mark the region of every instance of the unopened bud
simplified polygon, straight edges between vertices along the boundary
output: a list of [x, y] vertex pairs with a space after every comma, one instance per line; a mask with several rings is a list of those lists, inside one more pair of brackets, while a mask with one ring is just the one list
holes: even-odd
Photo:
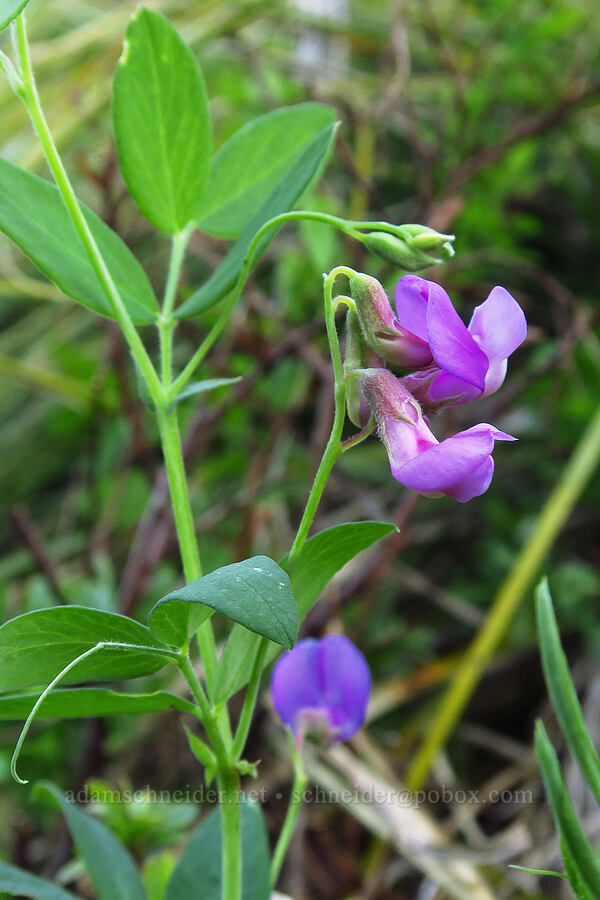
[[416, 225], [394, 227], [394, 232], [374, 230], [357, 236], [370, 251], [389, 262], [410, 271], [417, 271], [449, 259], [455, 254], [452, 245], [455, 236], [441, 234], [426, 226]]
[[432, 356], [428, 343], [410, 332], [401, 329], [393, 312], [386, 293], [381, 284], [374, 277], [356, 272], [350, 279], [351, 294], [354, 300], [364, 339], [373, 352], [388, 362], [406, 368], [420, 368], [432, 362]]
[[446, 234], [440, 233], [430, 227], [416, 224], [400, 226], [400, 230], [407, 235], [408, 242], [411, 247], [415, 247], [421, 250], [430, 252], [436, 256], [439, 261], [445, 261], [453, 257], [455, 252], [452, 243], [456, 237], [452, 234]]

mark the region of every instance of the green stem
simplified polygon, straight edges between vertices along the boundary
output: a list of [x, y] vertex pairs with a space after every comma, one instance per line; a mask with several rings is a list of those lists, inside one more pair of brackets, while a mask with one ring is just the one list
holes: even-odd
[[[171, 401], [176, 398], [222, 332], [238, 300], [254, 261], [255, 253], [262, 238], [271, 230], [289, 221], [302, 220], [310, 220], [333, 226], [347, 233], [351, 233], [352, 229], [346, 221], [335, 216], [311, 211], [297, 210], [281, 214], [266, 222], [257, 232], [249, 246], [241, 272], [231, 293], [227, 299], [220, 315], [206, 337], [172, 385], [169, 395]], [[339, 267], [338, 272], [344, 271], [344, 267]]]
[[242, 892], [242, 852], [241, 829], [240, 786], [239, 774], [233, 769], [228, 770], [217, 775], [220, 798], [222, 850], [222, 889], [221, 896], [222, 900], [241, 900]]
[[294, 764], [294, 780], [286, 817], [273, 854], [270, 871], [271, 887], [275, 887], [294, 829], [301, 807], [304, 793], [308, 781], [299, 752], [298, 752], [292, 742], [292, 752]]
[[296, 536], [288, 557], [288, 563], [294, 559], [303, 547], [307, 537], [328, 479], [335, 463], [343, 451], [340, 445], [345, 416], [343, 392], [335, 388], [335, 411], [331, 434], [318, 468]]
[[328, 479], [334, 465], [344, 449], [341, 441], [345, 419], [345, 391], [342, 361], [335, 321], [335, 305], [333, 301], [333, 286], [338, 274], [353, 275], [353, 270], [343, 267], [337, 267], [325, 278], [324, 291], [325, 320], [334, 376], [334, 396], [335, 410], [331, 433], [312, 485], [307, 502], [288, 560], [290, 562], [297, 556], [305, 542]]
[[264, 663], [269, 642], [264, 636], [260, 642], [253, 665], [241, 713], [231, 751], [232, 758], [237, 761], [240, 757], [245, 747], [259, 690]]
[[200, 715], [214, 751], [217, 765], [217, 779], [220, 795], [222, 851], [222, 900], [241, 900], [241, 821], [239, 797], [240, 789], [239, 777], [220, 732], [215, 713], [211, 707], [188, 657], [184, 657], [180, 664], [181, 670], [189, 685], [200, 711]]
[[418, 790], [423, 786], [433, 762], [447, 742], [466, 706], [478, 682], [507, 631], [519, 605], [530, 586], [551, 546], [559, 533], [600, 461], [600, 407], [576, 447], [557, 484], [540, 513], [529, 538], [519, 554], [511, 571], [498, 592], [486, 619], [479, 632], [465, 653], [453, 679], [441, 701], [432, 722], [432, 726], [409, 771], [406, 782], [409, 789]]
[[202, 577], [202, 571], [193, 518], [187, 487], [178, 421], [177, 407], [170, 412], [163, 409], [157, 409], [157, 417], [169, 486], [179, 546], [186, 583]]
[[[157, 418], [158, 422], [179, 546], [186, 583], [202, 577], [202, 570], [185, 472], [178, 421], [178, 412], [176, 407], [171, 411], [157, 408]], [[198, 629], [197, 635], [204, 668], [209, 695], [212, 695], [217, 665], [216, 649], [210, 619]]]
[[230, 757], [226, 745], [221, 736], [217, 723], [216, 713], [210, 703], [195, 672], [188, 656], [182, 656], [179, 666], [188, 684], [196, 702], [200, 713], [200, 717], [213, 748], [218, 768], [225, 769], [230, 768]]
[[74, 191], [53, 139], [40, 102], [31, 63], [25, 23], [25, 16], [23, 12], [16, 21], [17, 46], [21, 68], [22, 89], [19, 93], [42, 145], [47, 161], [68, 213], [116, 319], [119, 323], [135, 360], [147, 384], [154, 402], [160, 404], [164, 399], [164, 392], [161, 383], [91, 232], [79, 205]]
[[193, 224], [190, 224], [180, 232], [174, 235], [172, 239], [171, 255], [163, 302], [161, 319], [158, 324], [160, 338], [161, 358], [161, 378], [166, 391], [170, 387], [172, 376], [172, 339], [175, 323], [172, 317], [178, 284], [186, 248], [193, 230]]

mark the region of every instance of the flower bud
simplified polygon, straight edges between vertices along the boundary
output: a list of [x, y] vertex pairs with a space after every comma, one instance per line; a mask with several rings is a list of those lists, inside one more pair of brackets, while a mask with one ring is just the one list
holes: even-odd
[[371, 350], [386, 361], [404, 368], [419, 368], [430, 364], [432, 360], [429, 344], [409, 331], [401, 329], [391, 307], [385, 291], [377, 279], [363, 273], [355, 273], [350, 279], [351, 294], [354, 300], [364, 339]]
[[449, 259], [455, 254], [451, 242], [455, 236], [441, 234], [425, 226], [414, 225], [396, 227], [393, 233], [388, 231], [371, 231], [361, 235], [356, 235], [369, 250], [385, 260], [410, 271], [416, 271]]
[[452, 243], [456, 237], [452, 234], [442, 234], [427, 226], [415, 224], [410, 224], [399, 227], [401, 232], [405, 235], [409, 246], [433, 253], [435, 254], [439, 261], [445, 261], [453, 257], [455, 252]]

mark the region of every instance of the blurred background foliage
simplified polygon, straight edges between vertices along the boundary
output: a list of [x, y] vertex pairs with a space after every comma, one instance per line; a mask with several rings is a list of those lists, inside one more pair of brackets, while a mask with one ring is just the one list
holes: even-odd
[[[364, 518], [396, 521], [402, 531], [346, 569], [308, 619], [306, 634], [343, 628], [370, 657], [375, 683], [371, 722], [353, 748], [390, 782], [402, 778], [444, 683], [474, 633], [598, 402], [600, 379], [599, 319], [600, 17], [596, 0], [211, 0], [152, 2], [174, 22], [201, 60], [209, 89], [217, 147], [246, 120], [281, 105], [314, 99], [334, 105], [342, 122], [335, 154], [320, 185], [303, 204], [349, 217], [425, 223], [457, 234], [455, 260], [427, 274], [445, 285], [465, 316], [499, 282], [518, 297], [530, 322], [528, 342], [510, 361], [508, 380], [497, 395], [438, 416], [437, 436], [486, 420], [519, 436], [520, 443], [496, 449], [496, 476], [487, 495], [466, 505], [413, 497], [391, 479], [384, 449], [374, 438], [347, 455], [333, 473], [317, 526]], [[80, 603], [144, 618], [149, 606], [181, 576], [156, 437], [138, 393], [128, 354], [114, 325], [69, 302], [2, 239], [0, 243], [0, 503], [0, 603], [3, 619], [50, 604]], [[245, 377], [236, 386], [182, 405], [191, 489], [205, 569], [263, 551], [276, 558], [289, 548], [311, 477], [326, 441], [332, 412], [330, 371], [322, 322], [321, 273], [342, 262], [377, 276], [392, 290], [399, 273], [319, 224], [286, 227], [261, 263], [203, 374]], [[506, 863], [561, 868], [531, 749], [533, 718], [547, 709], [529, 596], [430, 781], [478, 791], [527, 789], [528, 802], [435, 803], [431, 809], [456, 853], [486, 866], [498, 897], [560, 897], [561, 882], [509, 871]], [[136, 4], [127, 0], [32, 0], [28, 14], [42, 101], [80, 195], [126, 239], [160, 290], [168, 261], [168, 244], [137, 212], [118, 175], [110, 124], [111, 80], [126, 23]], [[197, 784], [199, 774], [171, 714], [158, 717], [38, 725], [26, 745], [23, 768], [75, 790], [91, 779], [168, 789]], [[437, 895], [421, 872], [334, 804], [308, 805], [282, 882], [295, 898], [429, 898]], [[546, 563], [559, 618], [591, 723], [600, 713], [599, 641], [600, 487], [593, 479]], [[86, 889], [63, 827], [10, 782], [7, 765], [18, 730], [10, 723], [0, 730], [0, 848], [8, 860]], [[177, 843], [191, 820], [189, 810], [141, 804], [126, 815], [105, 806], [104, 817], [141, 857]], [[249, 756], [263, 759], [260, 784], [271, 831], [280, 828], [290, 775], [265, 698], [253, 728]], [[38, 142], [6, 83], [0, 83], [0, 141], [4, 157], [47, 176]], [[197, 234], [185, 267], [182, 296], [191, 293], [223, 256], [227, 243]], [[212, 311], [179, 327], [180, 362], [194, 348], [216, 314]], [[572, 794], [593, 832], [600, 822], [586, 818], [590, 798], [568, 769]], [[150, 858], [157, 880], [170, 852]]]

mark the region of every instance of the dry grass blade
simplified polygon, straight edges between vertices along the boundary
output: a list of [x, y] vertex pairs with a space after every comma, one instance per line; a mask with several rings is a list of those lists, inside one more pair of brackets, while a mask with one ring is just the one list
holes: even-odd
[[398, 852], [455, 900], [493, 900], [494, 896], [484, 878], [473, 865], [453, 853], [453, 847], [444, 832], [426, 812], [409, 801], [409, 793], [401, 786], [386, 780], [367, 767], [346, 747], [339, 745], [329, 749], [323, 761], [312, 756], [306, 761], [309, 776], [340, 799], [350, 792], [353, 799], [345, 808], [365, 827], [394, 846]]

